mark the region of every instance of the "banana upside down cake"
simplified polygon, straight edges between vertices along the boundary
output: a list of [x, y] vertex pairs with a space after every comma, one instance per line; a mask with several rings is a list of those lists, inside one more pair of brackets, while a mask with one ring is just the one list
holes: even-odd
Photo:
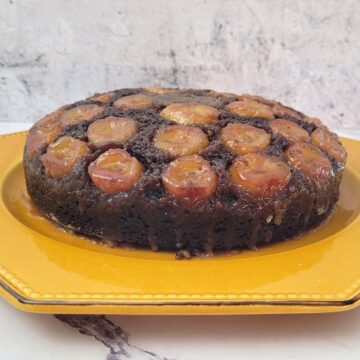
[[309, 117], [276, 101], [257, 96], [222, 93], [210, 90], [171, 89], [154, 86], [149, 88], [123, 89], [95, 95], [85, 100], [62, 107], [38, 121], [29, 131], [24, 154], [24, 163], [27, 187], [30, 196], [45, 216], [71, 231], [117, 245], [133, 245], [146, 248], [182, 251], [191, 254], [216, 250], [228, 250], [244, 247], [254, 248], [259, 244], [291, 238], [316, 227], [330, 215], [339, 195], [339, 187], [346, 159], [346, 152], [335, 134], [329, 131], [319, 119]]

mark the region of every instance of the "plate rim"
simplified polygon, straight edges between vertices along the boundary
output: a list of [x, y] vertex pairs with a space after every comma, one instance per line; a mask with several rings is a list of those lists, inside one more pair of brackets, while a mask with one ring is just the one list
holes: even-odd
[[134, 302], [118, 301], [92, 301], [86, 300], [82, 301], [50, 300], [41, 300], [28, 298], [17, 291], [0, 279], [0, 288], [21, 303], [28, 305], [41, 305], [64, 306], [91, 306], [95, 305], [108, 306], [120, 305], [133, 306], [195, 306], [210, 306], [229, 305], [233, 306], [254, 305], [263, 305], [278, 306], [282, 305], [291, 306], [335, 306], [342, 307], [360, 303], [360, 293], [349, 299], [341, 300], [295, 300], [278, 300], [280, 301], [272, 300], [265, 301], [263, 300], [233, 300], [223, 301], [219, 300], [201, 301], [197, 300], [191, 301], [158, 301], [154, 302], [138, 301]]
[[[0, 294], [5, 292], [8, 295], [4, 298], [12, 297], [18, 302], [24, 305], [34, 307], [50, 306], [53, 307], [76, 307], [99, 306], [103, 307], [114, 306], [129, 306], [131, 307], [156, 306], [164, 307], [169, 306], [204, 306], [208, 307], [219, 306], [240, 306], [255, 305], [271, 307], [286, 306], [315, 307], [322, 308], [335, 307], [340, 309], [346, 307], [352, 308], [360, 305], [360, 279], [358, 279], [345, 289], [341, 291], [342, 298], [334, 294], [331, 299], [314, 300], [290, 300], [285, 292], [281, 294], [281, 299], [266, 298], [263, 294], [263, 299], [231, 299], [213, 299], [205, 300], [190, 299], [184, 300], [184, 296], [165, 301], [159, 298], [148, 296], [148, 301], [133, 299], [129, 297], [130, 301], [120, 300], [106, 300], [105, 298], [101, 300], [82, 300], [46, 299], [28, 286], [9, 271], [0, 265]], [[22, 131], [9, 134], [0, 135], [0, 139], [26, 135], [28, 131]], [[347, 139], [360, 145], [360, 141], [347, 138]], [[344, 294], [353, 295], [349, 298], [343, 298]]]

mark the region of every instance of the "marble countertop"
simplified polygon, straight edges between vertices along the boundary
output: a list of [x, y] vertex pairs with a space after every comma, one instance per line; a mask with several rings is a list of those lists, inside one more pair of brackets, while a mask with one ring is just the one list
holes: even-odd
[[[300, 315], [217, 316], [79, 316], [60, 316], [33, 314], [19, 311], [0, 298], [0, 360], [30, 360], [47, 359], [56, 360], [71, 359], [82, 360], [118, 360], [122, 359], [191, 360], [204, 359], [208, 360], [248, 358], [255, 359], [330, 359], [360, 359], [360, 308], [349, 312], [328, 314]], [[29, 128], [30, 123], [0, 123], [0, 134]], [[346, 136], [360, 138], [360, 130], [337, 131]]]
[[25, 313], [16, 310], [0, 299], [0, 342], [1, 346], [0, 359], [23, 360], [47, 359], [56, 360], [118, 360], [122, 359], [147, 360], [205, 360], [264, 359], [316, 359], [360, 359], [360, 309], [344, 313], [308, 315], [273, 315], [241, 316], [128, 316], [63, 316], [55, 318], [54, 316]]

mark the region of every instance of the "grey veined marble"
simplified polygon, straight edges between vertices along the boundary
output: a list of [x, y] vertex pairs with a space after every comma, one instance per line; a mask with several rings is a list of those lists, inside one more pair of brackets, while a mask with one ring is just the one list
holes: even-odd
[[34, 121], [42, 115], [65, 103], [83, 98], [94, 92], [117, 88], [157, 84], [173, 86], [210, 88], [236, 92], [256, 93], [275, 98], [310, 115], [319, 117], [332, 127], [360, 127], [360, 0], [291, 0], [233, 0], [186, 0], [180, 1], [158, 0], [147, 1], [117, 0], [93, 1], [51, 0], [1, 0], [0, 5], [0, 121]]

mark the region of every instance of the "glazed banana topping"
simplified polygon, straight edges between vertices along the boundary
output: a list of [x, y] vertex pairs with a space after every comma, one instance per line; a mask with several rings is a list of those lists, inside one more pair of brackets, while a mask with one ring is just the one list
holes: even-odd
[[172, 125], [158, 130], [154, 138], [154, 145], [160, 150], [169, 153], [174, 156], [180, 156], [191, 155], [197, 153], [203, 149], [208, 146], [209, 142], [206, 134], [199, 128], [182, 125]]
[[89, 175], [96, 187], [106, 194], [111, 195], [127, 191], [139, 180], [143, 172], [143, 166], [136, 158], [131, 156], [127, 151], [120, 149], [110, 149], [102, 154], [93, 162], [89, 165], [88, 170]]
[[150, 108], [153, 104], [153, 100], [148, 96], [140, 94], [136, 94], [138, 95], [131, 95], [123, 97], [119, 99], [112, 105], [120, 110], [137, 109], [143, 109]]
[[276, 157], [254, 153], [250, 153], [245, 155], [237, 157], [230, 168], [230, 174], [235, 184], [244, 190], [256, 196], [271, 196], [282, 190], [289, 182], [291, 175], [290, 169], [286, 164]]
[[328, 130], [328, 128], [322, 123], [320, 119], [313, 117], [306, 116], [305, 115], [304, 120], [307, 122], [315, 125], [320, 128], [322, 128]]
[[34, 124], [30, 131], [35, 128], [44, 127], [50, 127], [54, 125], [58, 125], [59, 123], [59, 118], [62, 113], [66, 110], [66, 106], [62, 106], [55, 111], [51, 113], [46, 115]]
[[338, 142], [335, 136], [325, 129], [321, 128], [317, 128], [316, 130], [312, 132], [311, 137], [311, 142], [330, 155], [337, 161], [345, 165], [346, 158], [347, 156], [345, 148]]
[[[316, 178], [323, 177], [331, 173], [332, 167], [327, 154], [341, 164], [345, 164], [346, 152], [338, 140], [318, 119], [310, 118], [282, 105], [278, 102], [254, 95], [226, 93], [210, 90], [202, 94], [198, 92], [191, 96], [205, 102], [172, 102], [160, 111], [154, 106], [154, 112], [158, 111], [162, 119], [177, 123], [176, 125], [159, 124], [152, 132], [147, 134], [147, 144], [152, 135], [152, 145], [160, 151], [155, 153], [161, 159], [161, 152], [175, 158], [161, 175], [163, 186], [177, 198], [195, 201], [208, 199], [215, 192], [217, 185], [217, 176], [210, 163], [198, 154], [207, 155], [212, 154], [213, 148], [219, 147], [217, 151], [240, 155], [233, 162], [229, 169], [231, 177], [236, 185], [256, 196], [271, 196], [279, 191], [288, 183], [290, 176], [290, 165], [308, 175]], [[157, 86], [151, 86], [136, 94], [123, 96], [116, 100], [113, 105], [108, 105], [119, 93], [114, 91], [95, 95], [88, 98], [104, 105], [84, 104], [69, 109], [63, 107], [45, 117], [35, 124], [29, 133], [26, 146], [27, 157], [31, 160], [37, 152], [48, 150], [40, 157], [46, 172], [51, 177], [60, 178], [71, 172], [74, 166], [90, 151], [103, 147], [107, 148], [117, 146], [132, 148], [132, 142], [141, 139], [144, 123], [139, 127], [137, 118], [110, 115], [94, 121], [93, 119], [112, 106], [121, 110], [136, 109], [146, 109], [154, 105], [157, 100], [165, 96], [184, 99], [191, 98], [184, 89], [174, 89]], [[88, 172], [95, 186], [108, 195], [129, 190], [140, 178], [144, 170], [142, 164], [123, 149], [117, 148], [106, 151], [89, 165]], [[259, 154], [272, 144], [271, 134], [278, 134], [295, 144], [284, 148], [287, 165], [277, 157]], [[85, 138], [90, 145], [90, 150], [85, 142], [66, 136], [59, 138], [62, 134], [67, 134], [70, 126], [79, 126], [86, 130], [86, 135], [78, 135], [81, 139]], [[240, 123], [224, 112], [220, 121], [220, 111], [216, 108], [205, 104], [209, 97], [217, 97], [220, 108], [225, 109], [233, 115], [243, 117]], [[265, 118], [271, 130], [244, 123], [246, 118]], [[289, 117], [301, 119], [318, 127], [310, 134], [294, 120], [290, 120]], [[214, 125], [206, 131], [199, 128], [198, 125]], [[83, 122], [90, 124], [87, 129], [83, 126]], [[208, 145], [213, 147], [207, 151]], [[274, 118], [281, 116], [286, 118]]]
[[63, 112], [59, 119], [60, 122], [65, 126], [75, 125], [81, 122], [90, 120], [94, 117], [100, 114], [103, 110], [103, 108], [97, 105], [93, 104], [84, 104], [70, 109]]
[[110, 116], [103, 119], [98, 120], [94, 122], [88, 127], [87, 134], [89, 142], [97, 146], [100, 146], [111, 143], [117, 143], [125, 141], [131, 139], [137, 132], [137, 127], [136, 123], [133, 119], [126, 117], [120, 117]]
[[210, 90], [207, 94], [207, 96], [220, 97], [230, 98], [234, 98], [239, 97], [236, 94], [228, 92], [217, 92], [219, 91]]
[[238, 97], [239, 100], [248, 101], [253, 101], [257, 102], [271, 106], [278, 104], [279, 103], [274, 100], [267, 99], [261, 96], [257, 95], [244, 94], [239, 96]]
[[305, 130], [300, 126], [294, 122], [290, 120], [280, 119], [276, 119], [270, 122], [270, 124], [271, 129], [272, 129], [275, 134], [280, 134], [286, 138], [287, 139], [294, 142], [310, 142], [310, 137], [307, 131]]
[[262, 149], [266, 147], [270, 144], [271, 137], [265, 130], [257, 128], [253, 126], [245, 124], [235, 124], [229, 123], [226, 127], [222, 129], [220, 139], [225, 146], [232, 151], [238, 154], [244, 154], [257, 151]]
[[60, 138], [54, 143], [49, 146], [46, 153], [41, 156], [41, 161], [45, 169], [46, 174], [54, 178], [61, 178], [71, 172], [75, 166], [77, 164], [81, 161], [88, 152], [88, 147], [86, 143], [82, 141], [68, 136], [65, 136]]
[[274, 115], [271, 108], [269, 106], [256, 101], [248, 100], [242, 101], [236, 101], [231, 103], [226, 106], [226, 110], [233, 114], [241, 116], [250, 118], [255, 117], [269, 119], [269, 120], [274, 119]]
[[107, 92], [107, 93], [96, 95], [89, 98], [92, 100], [97, 101], [104, 105], [109, 103], [114, 96], [116, 94], [113, 92]]
[[215, 192], [217, 184], [217, 177], [215, 172], [207, 161], [198, 155], [191, 155], [178, 158], [169, 164], [169, 165], [162, 175], [162, 180], [165, 188], [177, 198], [192, 201], [194, 202], [207, 199]]
[[53, 113], [48, 115], [47, 115], [39, 121], [30, 129], [26, 144], [26, 151], [28, 156], [30, 160], [33, 158], [37, 151], [55, 141], [59, 137], [63, 130], [63, 126], [57, 121], [62, 111], [57, 111]]
[[175, 122], [181, 125], [204, 124], [204, 125], [216, 123], [220, 114], [217, 109], [209, 106], [197, 103], [172, 103], [165, 108], [161, 111], [160, 115], [167, 120]]
[[179, 92], [179, 90], [177, 89], [168, 88], [157, 86], [149, 86], [151, 87], [147, 87], [146, 90], [147, 91], [151, 93], [162, 95], [165, 94], [169, 94]]
[[330, 162], [327, 157], [325, 157], [318, 148], [310, 144], [302, 143], [297, 143], [292, 145], [286, 150], [285, 155], [288, 163], [292, 166], [306, 174], [316, 179], [320, 179], [326, 177], [331, 173], [332, 169]]
[[281, 117], [292, 117], [298, 119], [302, 119], [302, 115], [297, 112], [291, 109], [286, 107], [279, 104], [276, 104], [273, 108], [273, 112], [276, 116]]

